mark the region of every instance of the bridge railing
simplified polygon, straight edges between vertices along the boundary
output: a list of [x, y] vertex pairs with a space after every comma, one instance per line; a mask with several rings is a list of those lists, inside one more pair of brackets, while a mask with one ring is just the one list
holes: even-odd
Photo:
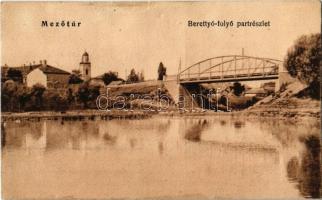
[[193, 65], [180, 72], [177, 77], [179, 82], [184, 81], [195, 80], [220, 79], [231, 78], [244, 77], [265, 76], [269, 76], [278, 75], [279, 66], [281, 63], [281, 61], [273, 59], [253, 57], [249, 56], [241, 56], [233, 55], [231, 56], [226, 56], [216, 57], [204, 60]]

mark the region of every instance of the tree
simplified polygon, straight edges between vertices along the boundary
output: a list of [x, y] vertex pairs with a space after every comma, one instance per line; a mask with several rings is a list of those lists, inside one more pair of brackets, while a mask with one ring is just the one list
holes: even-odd
[[19, 108], [19, 111], [24, 111], [25, 109], [25, 107], [27, 103], [31, 98], [31, 95], [30, 88], [27, 87], [23, 85], [19, 85], [17, 91], [16, 90], [17, 96], [17, 97], [19, 105], [18, 104]]
[[72, 69], [72, 74], [74, 74], [78, 76], [79, 78], [81, 75], [81, 74], [80, 70], [76, 69], [74, 69], [73, 71]]
[[67, 110], [68, 106], [69, 106], [67, 98], [67, 96], [63, 94], [61, 94], [56, 90], [49, 90], [44, 93], [44, 98], [46, 102], [46, 109], [58, 111], [63, 111]]
[[14, 104], [15, 98], [15, 94], [17, 90], [17, 84], [12, 80], [8, 80], [2, 85], [1, 98], [1, 107], [3, 111], [13, 111], [13, 110], [15, 103]]
[[73, 104], [75, 99], [73, 92], [73, 89], [72, 88], [68, 88], [67, 93], [66, 97], [67, 95], [67, 100], [68, 104]]
[[139, 82], [139, 76], [135, 71], [135, 69], [131, 69], [130, 73], [127, 79], [127, 82], [130, 83], [134, 83]]
[[38, 83], [34, 85], [33, 85], [31, 94], [35, 97], [35, 109], [40, 110], [43, 106], [43, 93], [44, 93], [46, 89], [42, 84]]
[[298, 78], [302, 82], [308, 85], [308, 92], [311, 97], [316, 98], [320, 98], [320, 83], [319, 76], [321, 53], [321, 36], [318, 32], [318, 34], [304, 35], [297, 39], [292, 47], [288, 49], [287, 55], [284, 61], [284, 66], [288, 71], [291, 76]]
[[118, 76], [118, 74], [119, 73], [110, 71], [108, 72], [103, 74], [102, 80], [103, 80], [105, 85], [107, 85], [111, 83], [112, 81], [116, 81], [121, 80]]
[[88, 83], [84, 82], [86, 83], [82, 83], [79, 88], [77, 94], [79, 99], [83, 104], [83, 108], [87, 108], [88, 107], [87, 103], [88, 104], [90, 92], [89, 90], [89, 86]]
[[163, 80], [163, 76], [167, 75], [166, 74], [166, 69], [161, 61], [158, 68], [158, 80]]
[[68, 83], [71, 84], [79, 84], [83, 82], [83, 80], [74, 74], [71, 74], [69, 78], [69, 79]]
[[16, 82], [22, 83], [23, 81], [23, 76], [21, 71], [17, 69], [11, 68], [9, 68], [7, 72], [7, 78]]
[[80, 77], [81, 75], [79, 70], [73, 70], [72, 73], [69, 78], [69, 84], [79, 84], [83, 82], [83, 81]]
[[239, 96], [245, 91], [245, 87], [238, 82], [234, 82], [232, 89], [233, 87], [233, 91], [234, 95]]
[[93, 102], [95, 102], [96, 98], [100, 95], [100, 90], [99, 86], [90, 85], [86, 82], [84, 83], [82, 83], [79, 88], [77, 94], [78, 98], [83, 104], [83, 108], [87, 108], [89, 107], [88, 103], [92, 101]]

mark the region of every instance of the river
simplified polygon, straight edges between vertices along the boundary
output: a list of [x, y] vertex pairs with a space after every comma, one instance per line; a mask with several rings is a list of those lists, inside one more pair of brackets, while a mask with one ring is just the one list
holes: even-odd
[[45, 199], [62, 198], [102, 199], [117, 198], [154, 198], [152, 197], [199, 199], [208, 198], [281, 198], [320, 197], [321, 189], [320, 142], [320, 124], [318, 120], [295, 123], [290, 121], [269, 119], [242, 119], [230, 116], [175, 117], [153, 116], [152, 118], [139, 120], [97, 120], [71, 121], [5, 122], [3, 129], [4, 139], [2, 151], [2, 190], [4, 198], [16, 199], [39, 198]]

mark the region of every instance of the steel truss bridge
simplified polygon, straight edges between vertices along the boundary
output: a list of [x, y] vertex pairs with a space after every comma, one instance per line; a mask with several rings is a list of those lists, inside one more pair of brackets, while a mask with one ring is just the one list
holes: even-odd
[[274, 59], [248, 56], [240, 55], [229, 55], [225, 56], [222, 56], [210, 58], [199, 62], [190, 66], [183, 70], [178, 73], [177, 77], [178, 83], [182, 84], [199, 83], [226, 82], [246, 81], [278, 79], [279, 67], [282, 63], [282, 61]]

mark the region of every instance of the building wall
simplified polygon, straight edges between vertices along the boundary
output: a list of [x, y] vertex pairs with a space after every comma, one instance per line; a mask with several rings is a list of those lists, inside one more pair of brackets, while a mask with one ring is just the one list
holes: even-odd
[[89, 82], [90, 85], [95, 85], [103, 87], [105, 87], [104, 81], [101, 79], [90, 79]]
[[67, 74], [47, 74], [47, 87], [50, 88], [64, 88], [68, 86], [69, 76], [71, 75]]
[[34, 70], [28, 74], [26, 80], [28, 88], [29, 87], [31, 87], [37, 83], [39, 83], [46, 87], [47, 87], [47, 78], [46, 74], [44, 74], [40, 69], [36, 69]]

